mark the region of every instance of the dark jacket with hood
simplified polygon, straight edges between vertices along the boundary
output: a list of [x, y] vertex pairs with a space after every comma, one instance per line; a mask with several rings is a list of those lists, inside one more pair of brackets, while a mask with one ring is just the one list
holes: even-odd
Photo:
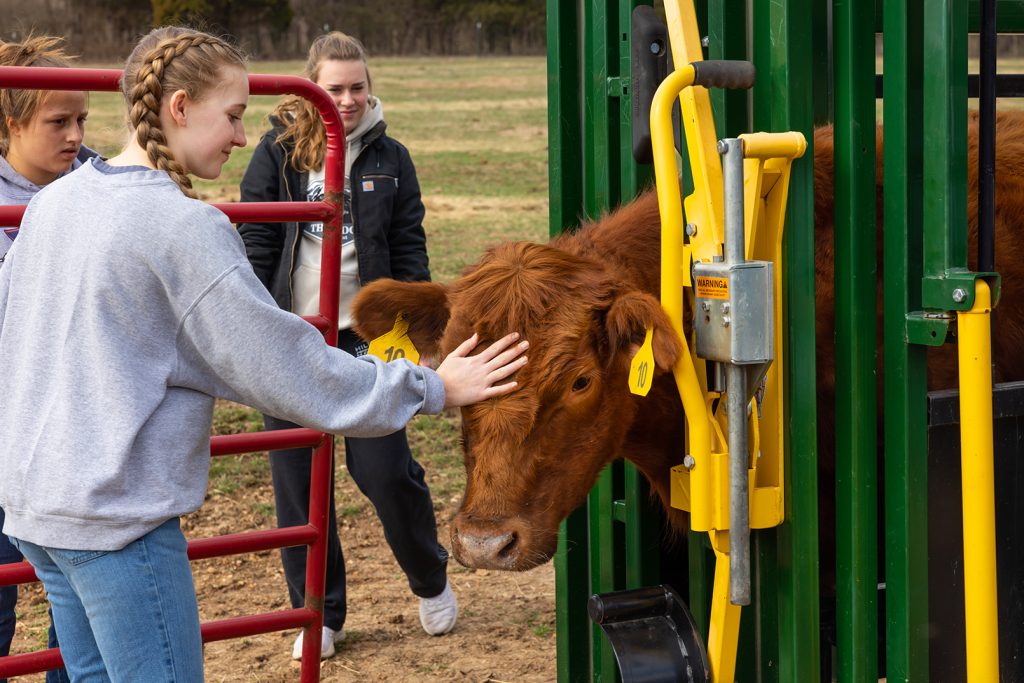
[[[406, 281], [430, 280], [424, 229], [422, 223], [425, 212], [415, 171], [410, 155], [403, 145], [385, 134], [386, 123], [382, 121], [363, 135], [363, 150], [352, 164], [350, 173], [351, 205], [360, 285], [385, 277]], [[255, 272], [282, 309], [292, 311], [292, 277], [301, 238], [301, 228], [297, 222], [241, 224], [238, 229]], [[241, 183], [241, 201], [306, 201], [308, 173], [297, 171], [288, 161], [293, 147], [277, 141], [284, 129], [279, 120], [271, 118], [273, 129], [263, 136], [254, 153]]]

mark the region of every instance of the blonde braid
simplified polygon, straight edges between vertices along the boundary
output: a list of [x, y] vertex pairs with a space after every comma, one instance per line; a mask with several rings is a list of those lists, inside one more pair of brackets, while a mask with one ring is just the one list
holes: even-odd
[[[174, 159], [161, 126], [159, 113], [164, 94], [164, 84], [171, 62], [195, 47], [216, 63], [244, 63], [243, 56], [220, 39], [205, 33], [189, 31], [176, 32], [176, 35], [163, 39], [142, 59], [138, 69], [132, 76], [134, 82], [126, 92], [130, 108], [129, 120], [135, 131], [136, 140], [146, 152], [150, 161], [157, 169], [166, 171], [186, 196], [197, 198], [187, 171], [181, 163]], [[193, 99], [198, 97], [197, 87], [190, 87], [185, 89]], [[200, 87], [205, 84], [194, 81]]]

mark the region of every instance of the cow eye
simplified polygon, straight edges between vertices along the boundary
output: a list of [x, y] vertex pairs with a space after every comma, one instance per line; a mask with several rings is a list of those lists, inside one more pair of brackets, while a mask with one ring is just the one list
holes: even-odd
[[589, 386], [591, 381], [590, 377], [586, 376], [581, 376], [577, 378], [572, 386], [572, 391], [575, 392], [581, 391], [585, 389]]

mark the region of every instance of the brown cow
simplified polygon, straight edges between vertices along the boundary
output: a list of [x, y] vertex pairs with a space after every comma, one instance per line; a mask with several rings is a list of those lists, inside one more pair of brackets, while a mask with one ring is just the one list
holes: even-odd
[[[495, 246], [453, 284], [376, 282], [363, 289], [354, 305], [358, 331], [368, 339], [390, 330], [398, 312], [405, 313], [413, 343], [427, 356], [445, 355], [475, 330], [488, 342], [516, 330], [531, 341], [530, 362], [517, 376], [522, 389], [510, 395], [462, 410], [467, 490], [452, 527], [452, 546], [458, 561], [473, 567], [525, 570], [549, 560], [555, 551], [559, 523], [584, 500], [600, 472], [610, 461], [623, 456], [640, 468], [663, 503], [674, 527], [685, 528], [685, 514], [669, 506], [669, 469], [682, 459], [682, 412], [669, 370], [682, 348], [659, 304], [659, 214], [655, 194], [649, 192], [607, 216], [546, 244], [515, 242]], [[1024, 113], [1000, 114], [997, 186], [997, 266], [1005, 276], [994, 354], [999, 380], [1024, 379], [1024, 311], [1020, 276], [1024, 248], [1019, 217], [1024, 214]], [[834, 394], [832, 160], [831, 128], [822, 128], [815, 135], [818, 371], [823, 460], [829, 459]], [[650, 394], [643, 399], [627, 391], [629, 363], [648, 326], [654, 327], [654, 359], [659, 372]], [[933, 386], [955, 386], [955, 349], [945, 349], [931, 376]], [[975, 240], [976, 169], [971, 163], [971, 243]], [[972, 118], [970, 154], [976, 159], [976, 125]]]

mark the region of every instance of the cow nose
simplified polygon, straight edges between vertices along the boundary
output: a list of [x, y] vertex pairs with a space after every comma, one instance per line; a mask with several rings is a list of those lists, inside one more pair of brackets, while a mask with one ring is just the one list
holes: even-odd
[[480, 534], [463, 531], [453, 528], [453, 549], [458, 560], [467, 566], [474, 568], [497, 569], [507, 570], [512, 568], [516, 560], [519, 537], [516, 532], [499, 532], [488, 534]]

